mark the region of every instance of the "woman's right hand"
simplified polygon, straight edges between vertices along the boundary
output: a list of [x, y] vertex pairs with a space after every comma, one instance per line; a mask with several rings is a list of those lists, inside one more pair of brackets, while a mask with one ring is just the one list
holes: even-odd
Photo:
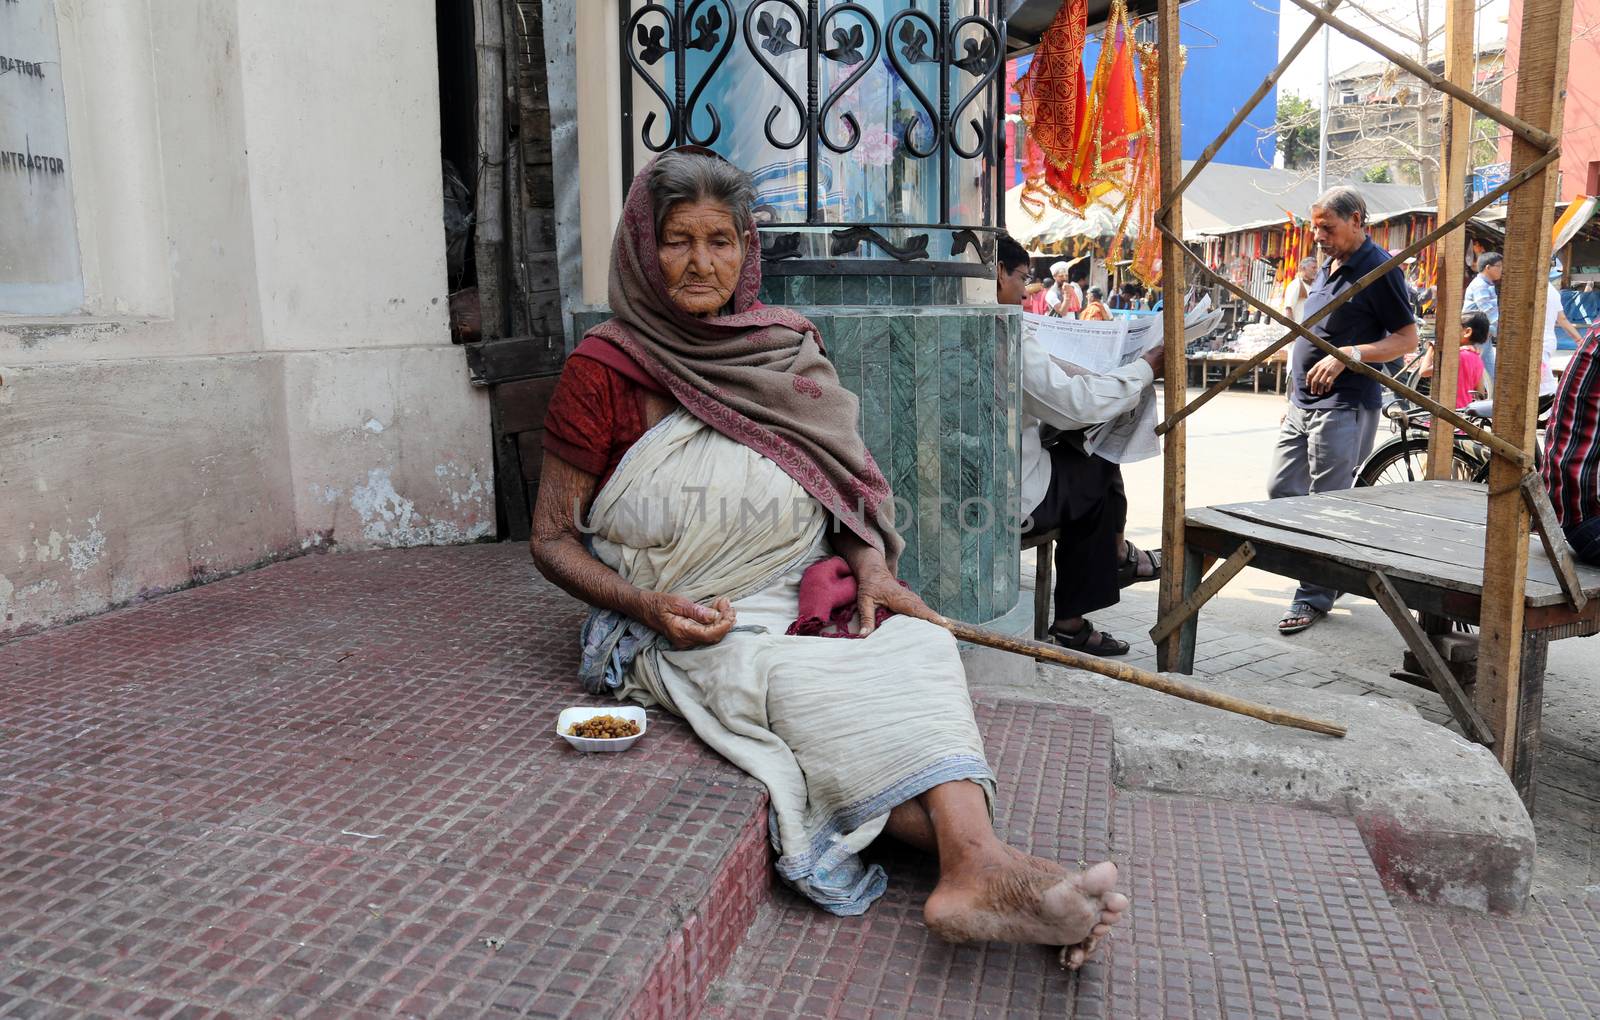
[[736, 614], [727, 597], [720, 598], [710, 607], [701, 605], [681, 596], [666, 593], [644, 592], [641, 620], [662, 636], [674, 649], [681, 650], [716, 644], [728, 634], [736, 623]]

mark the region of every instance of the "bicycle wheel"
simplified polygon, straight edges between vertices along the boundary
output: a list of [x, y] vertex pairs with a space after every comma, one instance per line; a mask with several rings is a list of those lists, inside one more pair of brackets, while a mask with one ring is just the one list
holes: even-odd
[[[1428, 436], [1422, 435], [1393, 439], [1379, 447], [1362, 466], [1356, 482], [1359, 487], [1400, 482], [1427, 480]], [[1475, 480], [1482, 463], [1458, 445], [1452, 451], [1452, 480]]]

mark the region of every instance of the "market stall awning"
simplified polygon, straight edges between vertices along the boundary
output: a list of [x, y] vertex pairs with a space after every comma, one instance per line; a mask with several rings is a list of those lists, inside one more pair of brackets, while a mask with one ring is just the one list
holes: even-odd
[[[1316, 177], [1287, 170], [1211, 163], [1185, 192], [1183, 229], [1186, 238], [1222, 235], [1283, 224], [1290, 215], [1309, 220], [1311, 203], [1318, 197]], [[1410, 212], [1423, 211], [1432, 212], [1432, 204], [1425, 201], [1420, 187], [1410, 185], [1353, 183], [1367, 202], [1371, 224]], [[1186, 172], [1192, 162], [1184, 161]]]
[[1571, 202], [1554, 224], [1552, 232], [1552, 252], [1558, 252], [1573, 240], [1593, 216], [1600, 200], [1593, 196], [1581, 196]]

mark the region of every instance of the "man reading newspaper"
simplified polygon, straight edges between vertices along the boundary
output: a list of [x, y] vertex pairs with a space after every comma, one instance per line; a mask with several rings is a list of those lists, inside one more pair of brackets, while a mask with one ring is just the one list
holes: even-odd
[[[1105, 656], [1126, 654], [1130, 645], [1094, 627], [1085, 614], [1118, 603], [1122, 586], [1159, 577], [1160, 553], [1140, 551], [1122, 537], [1128, 504], [1118, 462], [1091, 451], [1089, 430], [1128, 415], [1138, 416], [1147, 397], [1153, 414], [1152, 381], [1161, 375], [1164, 355], [1160, 346], [1144, 352], [1135, 344], [1131, 360], [1125, 356], [1130, 343], [1126, 321], [1085, 323], [1043, 318], [1024, 327], [1022, 344], [1022, 458], [1021, 505], [1028, 513], [1028, 536], [1055, 529], [1055, 609], [1049, 637], [1062, 646]], [[1027, 253], [1015, 240], [1002, 235], [998, 248], [998, 301], [1021, 305], [1024, 293], [1018, 269], [1027, 265]], [[1054, 334], [1057, 329], [1071, 332], [1083, 340], [1069, 366], [1053, 358], [1047, 343], [1062, 353], [1073, 347], [1071, 337]], [[1128, 436], [1121, 437], [1119, 447], [1129, 446]]]

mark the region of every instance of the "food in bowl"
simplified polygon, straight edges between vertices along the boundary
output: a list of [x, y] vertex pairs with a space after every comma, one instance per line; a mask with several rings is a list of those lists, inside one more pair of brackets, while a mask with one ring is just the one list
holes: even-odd
[[632, 720], [612, 715], [601, 715], [575, 723], [566, 731], [569, 735], [591, 739], [614, 739], [638, 736], [641, 731], [640, 726]]

